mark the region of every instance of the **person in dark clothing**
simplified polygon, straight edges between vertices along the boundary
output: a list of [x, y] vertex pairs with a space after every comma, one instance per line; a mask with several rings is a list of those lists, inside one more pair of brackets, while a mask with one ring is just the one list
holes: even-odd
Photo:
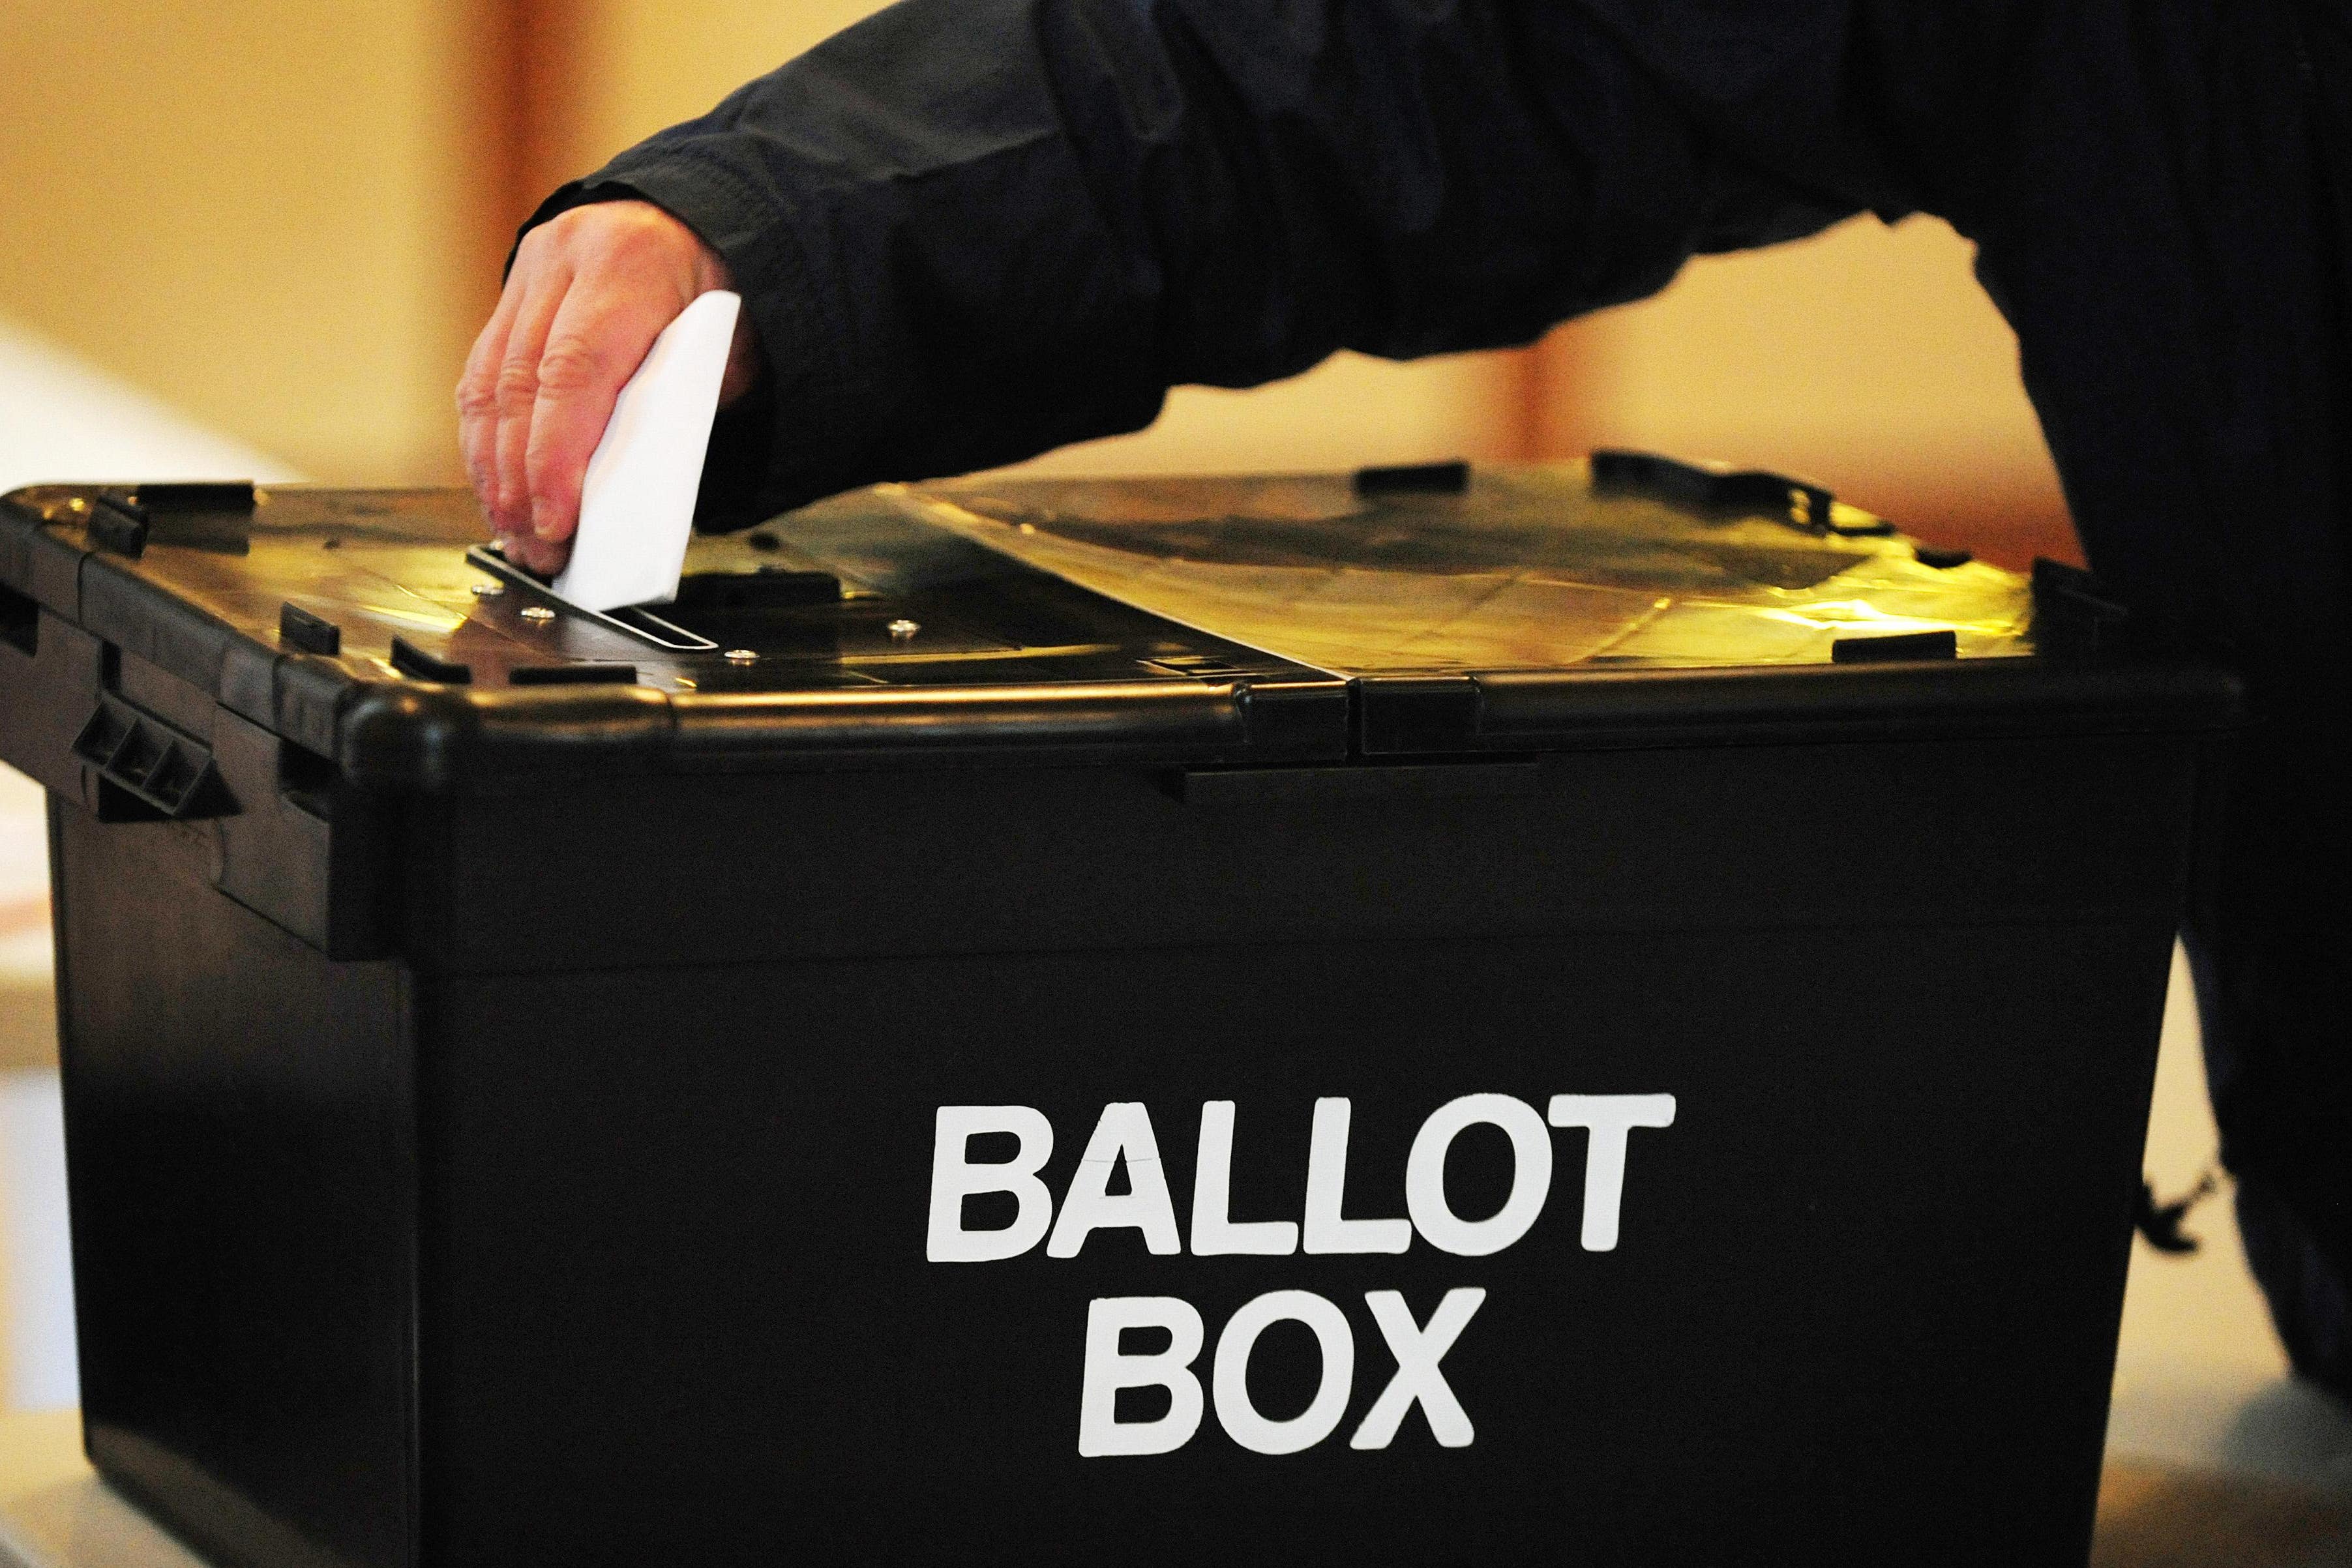
[[495, 531], [533, 565], [558, 565], [575, 520], [581, 475], [619, 388], [660, 328], [705, 287], [735, 286], [748, 305], [704, 489], [709, 523], [747, 523], [853, 486], [973, 470], [1149, 423], [1172, 384], [1252, 385], [1302, 371], [1341, 347], [1397, 358], [1525, 343], [1568, 317], [1654, 292], [1692, 256], [1801, 237], [1856, 213], [1938, 214], [1978, 246], [1978, 276], [2018, 332], [2023, 372], [2095, 571], [2141, 614], [2226, 652], [2246, 674], [2257, 711], [2189, 938], [2206, 1019], [2209, 1070], [2249, 1252], [2297, 1367], [2352, 1396], [2352, 1039], [2347, 568], [2347, 214], [2352, 185], [2352, 7], [2343, 0], [905, 0], [551, 196], [525, 227], [503, 298], [459, 388], [465, 456]]

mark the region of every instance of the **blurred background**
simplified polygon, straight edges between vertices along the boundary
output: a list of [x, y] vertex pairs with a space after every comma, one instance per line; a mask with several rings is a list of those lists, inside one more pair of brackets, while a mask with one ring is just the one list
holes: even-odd
[[[200, 6], [158, 0], [14, 0], [0, 8], [0, 54], [12, 99], [0, 170], [0, 490], [37, 479], [246, 475], [355, 485], [456, 483], [451, 390], [471, 336], [489, 308], [515, 225], [550, 189], [876, 8], [865, 0], [215, 0]], [[1290, 382], [1248, 393], [1183, 390], [1152, 431], [1042, 459], [1059, 471], [1299, 469], [1426, 460], [1547, 458], [1618, 444], [1804, 473], [1917, 534], [2017, 567], [2039, 555], [2079, 559], [2053, 473], [2015, 375], [2015, 341], [1970, 277], [1971, 247], [1924, 217], [1889, 228], [1867, 218], [1771, 253], [1696, 261], [1660, 298], [1568, 325], [1528, 350], [1392, 366], [1347, 355]], [[2116, 1451], [2151, 1464], [2206, 1468], [2352, 1497], [2352, 1437], [2336, 1413], [2289, 1384], [2221, 1202], [2191, 1224], [2210, 1244], [2191, 1260], [2137, 1254], [2117, 1388]], [[38, 791], [0, 775], [0, 1409], [70, 1406], [74, 1392]], [[2214, 1142], [2183, 988], [2169, 1031], [2149, 1162], [2160, 1187], [2186, 1188], [2211, 1162]], [[2110, 1498], [2113, 1518], [2179, 1506], [2163, 1488]], [[2303, 1541], [2334, 1529], [2325, 1510], [2302, 1516]]]

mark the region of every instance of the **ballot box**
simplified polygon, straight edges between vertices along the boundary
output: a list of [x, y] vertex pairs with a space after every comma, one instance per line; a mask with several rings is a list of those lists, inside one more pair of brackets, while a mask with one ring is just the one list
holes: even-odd
[[0, 505], [0, 753], [49, 789], [86, 1442], [110, 1482], [222, 1563], [352, 1565], [830, 1561], [2068, 1563], [2086, 1551], [2167, 967], [2237, 693], [2072, 571], [2018, 576], [1916, 543], [1810, 485], [1610, 453], [1587, 465], [1177, 482], [974, 481], [856, 493], [695, 548], [677, 601], [590, 616], [486, 550], [464, 494], [158, 485], [35, 487]]

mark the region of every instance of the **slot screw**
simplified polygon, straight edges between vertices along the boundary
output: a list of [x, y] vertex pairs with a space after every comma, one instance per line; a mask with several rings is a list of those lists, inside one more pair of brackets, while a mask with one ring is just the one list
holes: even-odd
[[748, 649], [735, 649], [726, 651], [724, 657], [730, 664], [744, 665], [755, 664], [760, 656], [756, 651]]
[[920, 630], [919, 623], [909, 619], [898, 619], [889, 622], [887, 629], [892, 640], [898, 643], [909, 642]]
[[474, 596], [482, 599], [492, 599], [503, 596], [506, 591], [504, 584], [497, 581], [479, 581], [472, 584], [470, 590]]
[[543, 623], [552, 622], [555, 618], [555, 612], [546, 606], [532, 605], [523, 608], [520, 612], [522, 619], [536, 623]]

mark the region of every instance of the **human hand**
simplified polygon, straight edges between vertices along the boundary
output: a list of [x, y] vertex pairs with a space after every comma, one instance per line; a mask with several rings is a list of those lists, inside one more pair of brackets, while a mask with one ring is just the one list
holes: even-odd
[[[570, 555], [585, 471], [621, 392], [660, 332], [702, 293], [734, 287], [728, 265], [685, 225], [650, 203], [625, 200], [593, 204], [564, 212], [524, 235], [495, 312], [475, 342], [457, 389], [460, 446], [466, 467], [493, 534], [510, 559], [543, 574], [559, 570]], [[746, 313], [739, 319], [719, 398], [722, 408], [751, 388], [760, 369], [758, 344]]]

